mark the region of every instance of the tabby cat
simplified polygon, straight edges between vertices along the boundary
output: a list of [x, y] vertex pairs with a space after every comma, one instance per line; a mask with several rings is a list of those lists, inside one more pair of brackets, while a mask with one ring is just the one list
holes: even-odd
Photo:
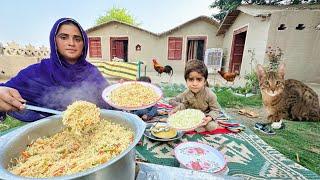
[[292, 79], [284, 80], [285, 70], [285, 64], [280, 64], [277, 71], [266, 71], [260, 63], [257, 67], [257, 74], [259, 81], [259, 85], [261, 90], [263, 103], [266, 109], [268, 116], [268, 120], [271, 122], [277, 122], [282, 119], [302, 121], [320, 121], [320, 114], [319, 99], [317, 93], [309, 87], [303, 83], [297, 80]]

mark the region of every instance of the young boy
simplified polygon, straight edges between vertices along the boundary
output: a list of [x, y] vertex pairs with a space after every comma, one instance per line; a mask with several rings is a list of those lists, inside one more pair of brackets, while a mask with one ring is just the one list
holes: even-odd
[[218, 124], [214, 120], [219, 116], [220, 108], [216, 95], [208, 88], [208, 84], [207, 80], [208, 76], [208, 71], [206, 66], [203, 61], [193, 59], [188, 61], [185, 68], [184, 78], [185, 78], [187, 86], [187, 90], [177, 96], [169, 101], [169, 104], [176, 107], [169, 113], [172, 114], [180, 110], [189, 109], [198, 109], [202, 111], [206, 114], [202, 126], [195, 129], [198, 132], [211, 131], [217, 128]]

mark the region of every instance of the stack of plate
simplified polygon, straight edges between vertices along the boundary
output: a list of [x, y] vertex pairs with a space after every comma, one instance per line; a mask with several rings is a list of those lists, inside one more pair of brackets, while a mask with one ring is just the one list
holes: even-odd
[[145, 136], [151, 139], [158, 141], [171, 141], [179, 139], [183, 136], [184, 133], [175, 129], [170, 127], [167, 123], [159, 122], [157, 123], [153, 123], [147, 124], [146, 129], [144, 133]]

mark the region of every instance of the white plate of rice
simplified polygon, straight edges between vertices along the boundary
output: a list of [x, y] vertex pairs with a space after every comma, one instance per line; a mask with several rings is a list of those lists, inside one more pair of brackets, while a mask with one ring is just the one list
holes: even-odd
[[202, 111], [195, 109], [187, 109], [179, 111], [172, 115], [167, 119], [167, 123], [172, 127], [178, 130], [185, 131], [193, 130], [201, 125], [202, 122], [203, 124], [203, 119], [205, 116], [205, 115]]
[[127, 82], [126, 82], [114, 84], [105, 88], [102, 94], [102, 98], [110, 105], [118, 109], [127, 110], [138, 110], [148, 108], [155, 105], [162, 97], [162, 92], [160, 88], [150, 83], [137, 81], [129, 81]]

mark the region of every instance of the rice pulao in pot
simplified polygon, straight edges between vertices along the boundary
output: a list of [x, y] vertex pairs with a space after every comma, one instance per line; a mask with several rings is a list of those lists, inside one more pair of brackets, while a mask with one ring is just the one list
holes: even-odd
[[[135, 176], [135, 146], [141, 138], [145, 129], [145, 124], [138, 116], [124, 112], [108, 110], [101, 110], [101, 118], [111, 120], [111, 121], [122, 125], [130, 129], [134, 132], [134, 139], [127, 149], [114, 158], [102, 164], [90, 169], [70, 175], [46, 178], [40, 178], [43, 179], [50, 179], [54, 180], [69, 179], [95, 179], [112, 180], [116, 179], [121, 180], [133, 180]], [[59, 132], [64, 128], [62, 122], [62, 115], [56, 115], [28, 124], [5, 135], [0, 138], [0, 179], [36, 179], [34, 178], [30, 178], [14, 175], [7, 170], [10, 164], [10, 160], [19, 156], [22, 151], [26, 149], [27, 145], [31, 143], [34, 140], [40, 137], [53, 135]]]

